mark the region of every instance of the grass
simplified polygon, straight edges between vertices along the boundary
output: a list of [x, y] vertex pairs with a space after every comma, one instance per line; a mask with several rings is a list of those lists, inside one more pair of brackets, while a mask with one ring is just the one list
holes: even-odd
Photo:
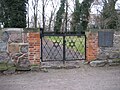
[[[83, 54], [85, 53], [85, 37], [83, 36], [84, 37], [72, 36], [66, 36], [65, 40], [66, 38], [66, 44], [67, 48], [72, 49], [75, 51], [77, 51]], [[63, 37], [59, 36], [46, 36], [45, 38], [53, 42], [57, 42], [56, 41], [62, 45], [63, 45]], [[74, 42], [72, 43], [69, 42]], [[73, 47], [72, 48], [72, 46], [73, 46]]]

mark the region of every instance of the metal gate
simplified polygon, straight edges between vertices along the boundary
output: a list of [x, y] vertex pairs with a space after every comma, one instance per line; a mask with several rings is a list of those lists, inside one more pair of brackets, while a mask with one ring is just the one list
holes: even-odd
[[85, 60], [86, 58], [86, 37], [83, 33], [83, 35], [78, 33], [79, 34], [73, 33], [57, 33], [57, 34], [52, 32], [46, 33], [45, 32], [43, 33], [41, 32], [40, 36], [41, 34], [41, 60], [42, 62], [51, 61], [61, 61], [66, 62], [64, 61], [79, 60]]
[[[54, 14], [56, 14], [52, 16], [54, 17], [53, 19], [51, 15], [48, 19], [47, 21], [47, 14], [50, 10], [47, 10], [47, 13], [45, 11], [45, 0], [43, 0], [42, 14], [43, 30], [42, 28], [40, 32], [41, 40], [41, 60], [42, 62], [49, 61], [64, 61], [62, 62], [73, 60], [85, 60], [86, 58], [86, 37], [84, 33], [81, 32], [85, 32], [84, 31], [81, 23], [82, 19], [80, 15], [80, 19], [77, 21], [78, 22], [73, 24], [73, 21], [71, 24], [72, 19], [75, 19], [71, 17], [74, 12], [74, 10], [72, 11], [70, 2], [67, 1], [69, 0], [65, 0], [65, 2], [61, 2], [65, 4], [60, 4], [64, 6], [60, 6], [58, 4], [57, 2], [55, 5], [55, 2], [60, 0], [56, 0], [57, 1], [53, 2], [50, 4], [53, 9]], [[59, 9], [56, 13], [54, 10], [56, 10], [56, 6], [58, 6], [60, 7], [60, 12]], [[47, 5], [49, 5], [49, 2], [47, 2]], [[59, 16], [58, 14], [59, 13]], [[58, 18], [59, 17], [61, 18]]]

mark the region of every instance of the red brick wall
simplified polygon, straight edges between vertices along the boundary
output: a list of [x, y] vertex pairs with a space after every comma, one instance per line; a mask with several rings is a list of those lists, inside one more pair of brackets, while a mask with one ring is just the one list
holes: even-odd
[[92, 32], [87, 35], [86, 48], [86, 58], [89, 63], [91, 60], [95, 60], [97, 57], [99, 48], [98, 45], [98, 33], [94, 33]]
[[28, 33], [28, 37], [29, 49], [28, 57], [30, 61], [31, 64], [40, 64], [40, 36], [39, 32], [37, 33], [35, 33], [31, 32], [33, 33]]

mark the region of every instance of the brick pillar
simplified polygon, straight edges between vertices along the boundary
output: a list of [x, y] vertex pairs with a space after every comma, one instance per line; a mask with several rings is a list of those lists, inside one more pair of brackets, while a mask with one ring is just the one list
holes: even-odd
[[86, 58], [89, 63], [91, 60], [95, 60], [97, 58], [99, 46], [98, 48], [98, 33], [94, 33], [92, 32], [90, 33], [89, 33], [87, 37], [87, 40], [86, 45], [87, 43], [86, 48], [87, 46], [86, 51], [87, 49], [86, 54]]
[[28, 56], [30, 57], [28, 57], [30, 61], [31, 64], [40, 64], [40, 33], [38, 32], [39, 33], [35, 33], [31, 32], [33, 33], [28, 33], [28, 39], [29, 47], [29, 51]]

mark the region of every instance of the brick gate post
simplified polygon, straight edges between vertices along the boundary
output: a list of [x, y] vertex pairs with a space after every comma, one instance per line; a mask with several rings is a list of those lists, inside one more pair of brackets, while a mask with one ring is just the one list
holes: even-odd
[[29, 50], [28, 57], [29, 59], [31, 64], [34, 65], [35, 64], [36, 65], [40, 64], [40, 33], [38, 32], [31, 32], [29, 33], [28, 34], [28, 39], [29, 47], [28, 52]]
[[86, 41], [87, 39], [86, 44], [86, 58], [89, 63], [92, 59], [93, 60], [97, 59], [98, 51], [99, 50], [98, 43], [98, 33], [96, 32], [90, 32], [87, 34], [87, 38]]

